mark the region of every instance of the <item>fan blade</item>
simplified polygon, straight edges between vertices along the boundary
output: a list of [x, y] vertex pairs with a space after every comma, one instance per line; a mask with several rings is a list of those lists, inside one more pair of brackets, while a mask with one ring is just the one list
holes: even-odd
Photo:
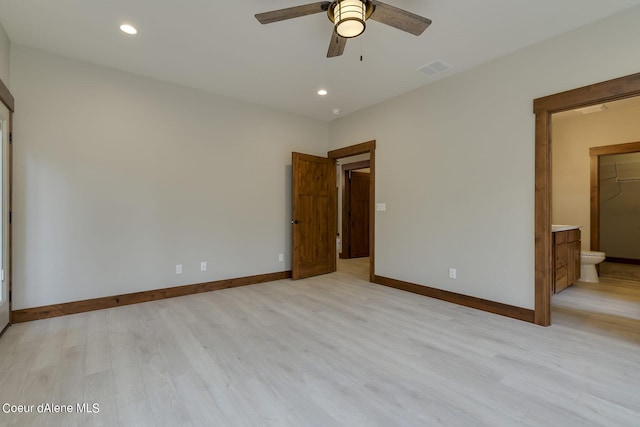
[[332, 36], [327, 54], [327, 58], [341, 56], [343, 53], [346, 45], [347, 39], [342, 37], [338, 35], [334, 32], [332, 32]]
[[387, 4], [377, 1], [373, 1], [375, 9], [370, 18], [381, 23], [388, 25], [417, 36], [422, 34], [432, 22], [430, 19], [423, 17]]
[[326, 12], [330, 3], [329, 1], [323, 1], [300, 6], [293, 7], [261, 13], [255, 15], [256, 19], [262, 24], [266, 24], [313, 14], [322, 12]]

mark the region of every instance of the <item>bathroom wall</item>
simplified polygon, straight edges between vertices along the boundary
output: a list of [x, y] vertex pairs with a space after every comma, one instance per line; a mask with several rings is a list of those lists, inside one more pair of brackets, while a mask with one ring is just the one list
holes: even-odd
[[552, 134], [552, 223], [557, 224], [577, 224], [582, 226], [582, 250], [590, 250], [590, 163], [589, 148], [594, 147], [640, 141], [640, 97], [607, 104], [608, 110], [589, 114], [582, 114], [574, 111], [553, 115]]

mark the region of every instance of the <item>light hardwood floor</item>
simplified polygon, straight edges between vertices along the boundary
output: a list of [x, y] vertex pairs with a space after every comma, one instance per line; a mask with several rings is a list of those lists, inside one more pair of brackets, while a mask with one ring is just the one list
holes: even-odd
[[[640, 321], [638, 292], [627, 298], [607, 297], [606, 303], [580, 301], [586, 293], [599, 292], [593, 286], [574, 286], [554, 297], [554, 326], [545, 328], [361, 281], [343, 272], [294, 282], [287, 280], [14, 325], [0, 340], [0, 402], [19, 404], [96, 402], [101, 406], [98, 414], [0, 414], [0, 426], [148, 425], [167, 426], [522, 426], [639, 426], [640, 417]], [[611, 316], [625, 318], [628, 327], [616, 331], [609, 324]], [[604, 318], [576, 313], [586, 309], [608, 314]]]
[[347, 273], [353, 277], [367, 281], [369, 280], [369, 272], [370, 266], [369, 261], [369, 257], [362, 257], [360, 258], [340, 259], [339, 257], [337, 260], [337, 271]]
[[634, 264], [630, 264], [616, 263], [605, 261], [600, 264], [600, 276], [634, 281], [640, 281], [640, 265]]

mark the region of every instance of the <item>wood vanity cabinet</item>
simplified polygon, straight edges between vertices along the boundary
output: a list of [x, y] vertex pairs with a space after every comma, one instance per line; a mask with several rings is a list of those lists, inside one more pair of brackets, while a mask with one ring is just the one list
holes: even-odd
[[577, 229], [553, 232], [554, 285], [554, 293], [560, 292], [576, 282], [580, 276], [581, 231]]

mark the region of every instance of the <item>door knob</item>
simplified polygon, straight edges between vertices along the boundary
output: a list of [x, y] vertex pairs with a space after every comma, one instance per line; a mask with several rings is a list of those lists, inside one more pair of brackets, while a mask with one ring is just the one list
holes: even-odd
[[291, 224], [298, 224], [301, 222], [297, 220], [293, 220], [292, 219]]

